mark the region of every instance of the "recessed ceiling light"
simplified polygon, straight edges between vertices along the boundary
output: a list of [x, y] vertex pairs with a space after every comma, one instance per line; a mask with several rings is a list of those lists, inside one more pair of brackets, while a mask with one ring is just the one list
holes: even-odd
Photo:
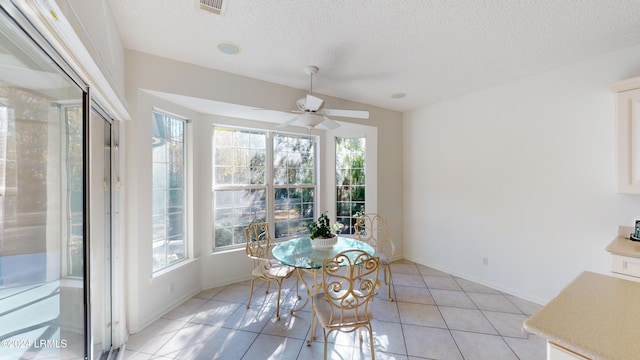
[[240, 46], [231, 42], [223, 41], [217, 44], [217, 49], [223, 53], [230, 55], [234, 55], [238, 54], [241, 50]]
[[394, 99], [399, 99], [403, 98], [407, 96], [407, 94], [405, 93], [399, 92], [401, 93], [395, 93], [391, 95], [391, 98]]

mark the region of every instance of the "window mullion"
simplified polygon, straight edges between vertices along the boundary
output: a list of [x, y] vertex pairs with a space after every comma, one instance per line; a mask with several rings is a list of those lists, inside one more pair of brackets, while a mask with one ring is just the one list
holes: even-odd
[[273, 132], [269, 131], [266, 134], [266, 144], [267, 148], [266, 155], [266, 167], [265, 174], [266, 198], [267, 222], [269, 225], [271, 238], [275, 238], [275, 229], [274, 198], [275, 194], [274, 179], [274, 149], [273, 138], [274, 140]]

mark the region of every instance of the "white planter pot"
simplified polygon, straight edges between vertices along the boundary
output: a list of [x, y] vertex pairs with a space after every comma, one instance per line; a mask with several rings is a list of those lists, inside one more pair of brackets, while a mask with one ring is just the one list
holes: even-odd
[[334, 237], [328, 238], [317, 238], [311, 239], [311, 244], [314, 249], [318, 250], [322, 250], [331, 249], [337, 242], [337, 235], [332, 236]]

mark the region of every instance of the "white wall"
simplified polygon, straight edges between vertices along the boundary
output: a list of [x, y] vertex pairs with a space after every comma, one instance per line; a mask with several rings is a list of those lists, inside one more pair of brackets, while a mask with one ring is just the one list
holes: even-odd
[[[249, 278], [250, 264], [243, 249], [222, 253], [211, 254], [212, 231], [211, 192], [211, 123], [219, 123], [252, 126], [255, 122], [204, 115], [169, 103], [151, 95], [145, 89], [264, 108], [287, 109], [307, 92], [299, 90], [160, 58], [142, 53], [127, 51], [126, 56], [126, 98], [131, 107], [132, 121], [126, 123], [126, 168], [127, 178], [125, 182], [127, 217], [126, 241], [128, 298], [127, 303], [129, 331], [133, 333], [139, 331], [164, 313], [202, 289], [223, 285]], [[192, 119], [194, 146], [194, 182], [193, 227], [194, 243], [192, 249], [194, 260], [160, 277], [151, 277], [151, 111], [154, 106]], [[354, 120], [355, 123], [378, 127], [378, 146], [377, 191], [378, 210], [388, 215], [392, 233], [398, 237], [398, 248], [402, 249], [402, 182], [401, 113], [329, 97], [322, 95], [332, 108], [355, 108], [367, 110], [372, 114], [368, 120]], [[168, 294], [168, 288], [172, 283], [176, 293]]]
[[120, 101], [124, 101], [124, 90], [125, 86], [124, 51], [110, 6], [106, 0], [94, 0], [90, 1], [80, 0], [56, 0], [57, 4], [92, 58]]
[[[609, 255], [604, 248], [616, 237], [619, 225], [631, 226], [640, 216], [640, 196], [616, 194], [615, 187], [614, 99], [603, 85], [640, 74], [640, 46], [608, 54], [422, 108], [404, 114], [403, 127], [405, 257], [540, 303], [547, 302], [584, 269], [607, 274], [609, 270]], [[481, 264], [484, 257], [489, 259], [488, 267]]]
[[131, 333], [137, 332], [165, 313], [197, 293], [200, 288], [200, 275], [199, 252], [197, 248], [190, 248], [192, 259], [169, 272], [159, 275], [152, 274], [152, 214], [151, 210], [152, 198], [152, 156], [151, 152], [152, 110], [157, 109], [190, 118], [198, 117], [197, 113], [154, 97], [142, 91], [138, 91], [136, 104], [132, 112], [135, 120], [125, 122], [126, 142], [125, 164], [127, 177], [124, 182], [125, 204], [127, 211], [127, 219], [125, 231], [125, 242], [126, 282], [127, 298], [126, 303], [128, 328]]

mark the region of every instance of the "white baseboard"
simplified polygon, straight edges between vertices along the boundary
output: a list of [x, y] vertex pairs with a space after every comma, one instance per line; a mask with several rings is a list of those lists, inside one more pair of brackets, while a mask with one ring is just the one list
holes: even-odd
[[129, 334], [134, 334], [142, 330], [153, 323], [159, 319], [164, 315], [177, 307], [200, 292], [202, 290], [198, 289], [178, 298], [168, 305], [153, 314], [148, 318], [142, 321], [139, 321], [137, 327], [128, 329]]
[[426, 261], [410, 257], [405, 257], [406, 260], [444, 272], [463, 279], [477, 283], [481, 285], [489, 287], [502, 292], [534, 303], [539, 305], [543, 305], [547, 303], [545, 300], [530, 296], [530, 294], [524, 294], [516, 290], [494, 283], [488, 282], [469, 274], [460, 273], [452, 269], [441, 266], [428, 264]]

